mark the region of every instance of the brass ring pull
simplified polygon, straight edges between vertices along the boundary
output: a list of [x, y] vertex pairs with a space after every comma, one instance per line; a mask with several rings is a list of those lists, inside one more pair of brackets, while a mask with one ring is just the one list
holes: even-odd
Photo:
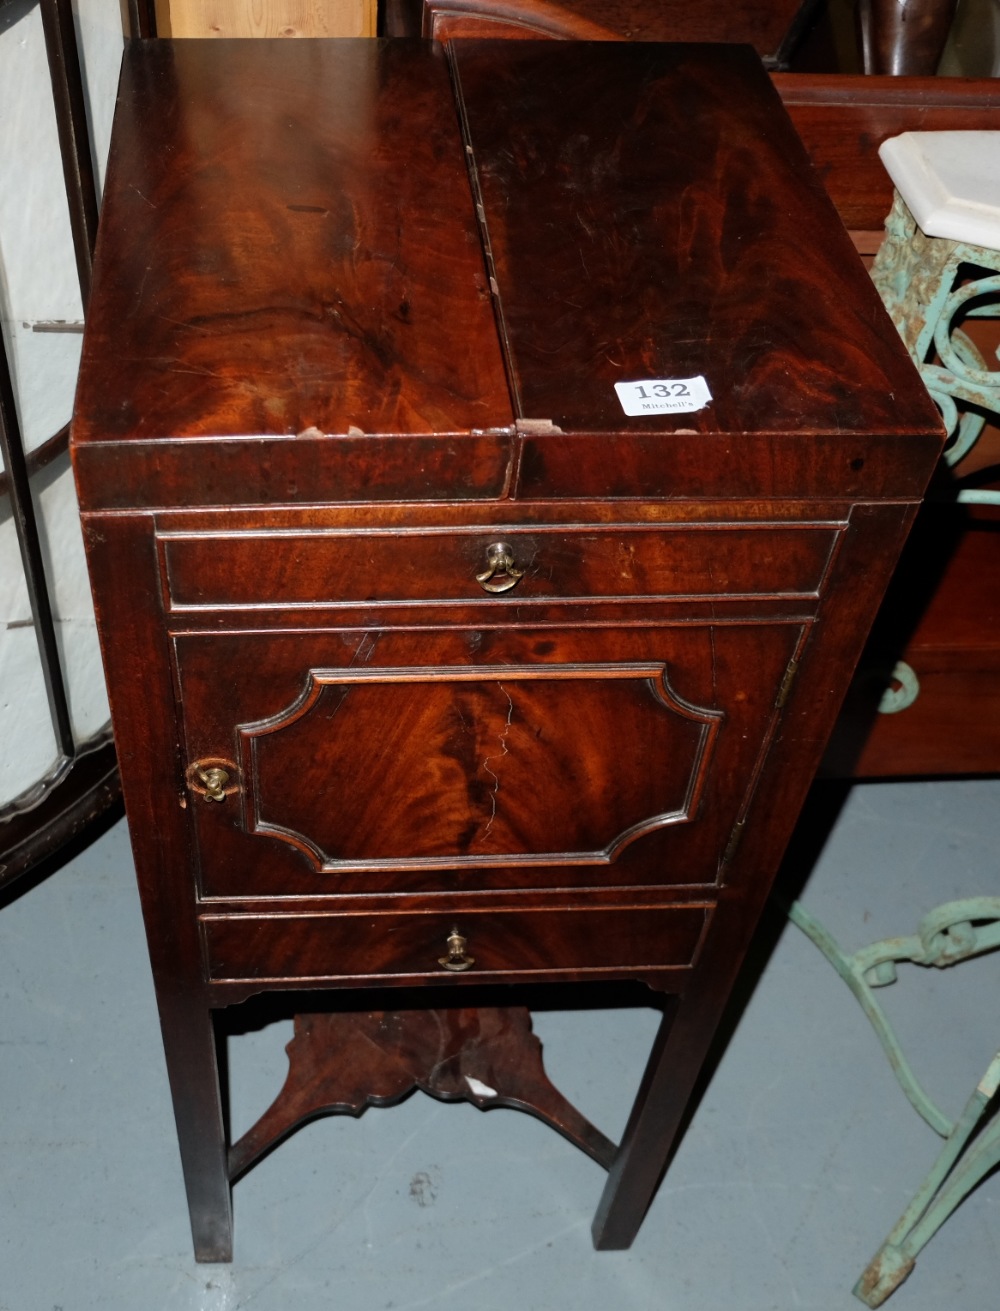
[[237, 767], [233, 762], [218, 758], [204, 758], [191, 763], [186, 769], [186, 782], [188, 787], [206, 801], [224, 802], [227, 796], [239, 790], [238, 782], [230, 782], [236, 773]]
[[205, 787], [204, 800], [222, 802], [225, 798], [225, 786], [229, 779], [229, 773], [220, 767], [211, 767], [207, 769], [197, 768], [197, 776]]
[[483, 590], [493, 594], [506, 592], [512, 589], [525, 573], [515, 567], [512, 547], [505, 542], [495, 542], [486, 547], [487, 569], [475, 576]]
[[465, 971], [475, 964], [475, 958], [466, 954], [467, 939], [459, 933], [458, 928], [453, 928], [447, 940], [448, 955], [438, 958], [438, 963], [444, 968], [453, 972]]

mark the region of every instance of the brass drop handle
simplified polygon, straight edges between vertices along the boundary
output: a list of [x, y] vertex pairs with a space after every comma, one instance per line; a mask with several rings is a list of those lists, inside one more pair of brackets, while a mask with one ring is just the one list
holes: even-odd
[[447, 939], [448, 954], [438, 959], [438, 963], [444, 968], [453, 972], [465, 971], [475, 964], [475, 958], [466, 954], [467, 939], [459, 933], [458, 928], [453, 928]]
[[485, 591], [496, 594], [510, 591], [525, 573], [515, 567], [513, 551], [509, 544], [502, 542], [496, 542], [489, 545], [486, 553], [487, 569], [476, 575], [476, 580]]
[[209, 801], [224, 802], [226, 794], [225, 787], [229, 780], [229, 772], [220, 767], [214, 766], [205, 769], [196, 766], [196, 775], [205, 787], [204, 800]]

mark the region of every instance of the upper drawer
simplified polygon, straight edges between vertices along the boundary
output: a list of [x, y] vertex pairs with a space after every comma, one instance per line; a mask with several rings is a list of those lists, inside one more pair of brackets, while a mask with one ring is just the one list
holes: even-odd
[[[579, 528], [500, 526], [470, 530], [424, 528], [392, 531], [336, 528], [161, 534], [160, 548], [169, 608], [177, 611], [224, 607], [265, 608], [418, 603], [495, 602], [506, 594], [518, 602], [732, 596], [815, 596], [819, 591], [842, 525], [839, 523], [642, 526], [614, 524]], [[503, 544], [512, 563], [479, 582]]]

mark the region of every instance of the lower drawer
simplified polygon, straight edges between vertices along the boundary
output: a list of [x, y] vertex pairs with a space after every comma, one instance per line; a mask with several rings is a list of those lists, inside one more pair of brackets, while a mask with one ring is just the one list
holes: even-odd
[[576, 975], [582, 973], [640, 974], [691, 965], [710, 913], [708, 905], [657, 906], [554, 909], [361, 914], [326, 913], [257, 915], [205, 915], [201, 921], [209, 980], [217, 982], [278, 981], [286, 983], [415, 977]]

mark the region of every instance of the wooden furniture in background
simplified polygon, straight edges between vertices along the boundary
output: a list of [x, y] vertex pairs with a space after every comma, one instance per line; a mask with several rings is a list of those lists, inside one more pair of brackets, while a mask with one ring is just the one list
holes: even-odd
[[893, 186], [878, 156], [878, 146], [888, 137], [915, 130], [968, 130], [995, 126], [1000, 108], [1000, 83], [991, 79], [944, 79], [917, 77], [872, 78], [859, 75], [813, 75], [773, 72], [773, 82], [846, 228], [871, 233], [876, 241], [880, 240], [884, 220], [892, 204]]
[[374, 37], [376, 32], [378, 0], [265, 0], [169, 0], [155, 0], [156, 28], [159, 37], [189, 38], [330, 37]]
[[[841, 776], [875, 777], [996, 772], [1000, 767], [1000, 515], [992, 508], [935, 503], [924, 506], [896, 574], [830, 744], [823, 772]], [[860, 251], [873, 256], [882, 240], [882, 223], [892, 204], [892, 184], [876, 153], [882, 140], [906, 131], [991, 129], [1000, 118], [1000, 86], [990, 80], [773, 74], [773, 80], [823, 182]], [[876, 710], [892, 669], [899, 658], [913, 667], [921, 687], [916, 701], [898, 714], [880, 715]], [[1000, 432], [989, 428], [980, 441], [975, 457], [984, 467], [1000, 463]], [[941, 470], [941, 493], [947, 496], [948, 474]]]
[[[666, 995], [664, 1019], [621, 1144], [611, 1159], [592, 1127], [573, 1130], [611, 1170], [593, 1229], [598, 1247], [627, 1247], [656, 1187], [852, 669], [942, 443], [938, 418], [758, 62], [747, 48], [475, 42], [341, 42], [133, 43], [126, 56], [74, 427], [74, 451], [126, 796], [198, 1257], [231, 1257], [230, 1179], [301, 1115], [357, 1096], [323, 1071], [344, 1056], [315, 1049], [322, 1022], [302, 1020], [292, 1069], [304, 1073], [248, 1146], [227, 1148], [212, 1013], [258, 992], [291, 989], [396, 990], [393, 1012], [456, 1007], [448, 1052], [472, 1061], [470, 986], [639, 981]], [[522, 1101], [530, 1063], [505, 1074], [498, 1054], [497, 1094]]]
[[[702, 0], [386, 0], [386, 32], [390, 35], [422, 35], [444, 40], [466, 37], [547, 38], [589, 40], [651, 40], [748, 42], [770, 65], [784, 66], [815, 23], [822, 6], [819, 0], [736, 0], [732, 3], [707, 3]], [[867, 74], [934, 75], [955, 14], [956, 0], [857, 0], [856, 35], [862, 68]]]
[[466, 37], [522, 39], [535, 37], [587, 40], [743, 42], [751, 44], [766, 61], [778, 64], [797, 27], [797, 20], [813, 7], [809, 0], [737, 0], [723, 4], [693, 3], [689, 0], [549, 0], [392, 0], [386, 9], [387, 35], [421, 35], [442, 41]]

